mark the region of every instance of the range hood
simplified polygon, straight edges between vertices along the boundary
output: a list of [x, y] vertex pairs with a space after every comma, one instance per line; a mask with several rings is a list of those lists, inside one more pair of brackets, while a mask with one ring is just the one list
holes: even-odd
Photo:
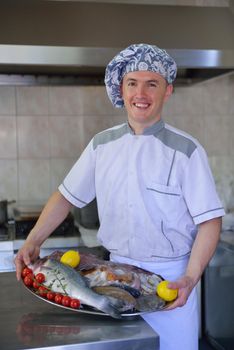
[[[33, 84], [42, 84], [48, 83], [52, 84], [63, 83], [82, 83], [103, 84], [103, 78], [106, 64], [123, 48], [102, 48], [80, 47], [66, 47], [11, 45], [0, 45], [0, 66], [4, 68], [4, 74], [0, 75], [0, 83]], [[232, 71], [234, 68], [234, 51], [230, 50], [209, 50], [177, 49], [167, 49], [168, 53], [172, 55], [177, 63], [178, 67], [177, 85], [189, 84], [201, 81], [222, 74]]]
[[35, 84], [74, 84], [103, 84], [105, 67], [115, 54], [132, 43], [146, 42], [166, 49], [174, 58], [178, 66], [178, 73], [176, 84], [188, 84], [202, 81], [234, 70], [234, 19], [233, 6], [215, 7], [171, 6], [136, 4], [117, 4], [111, 1], [107, 2], [65, 1], [38, 1], [34, 3], [25, 0], [17, 1], [10, 0], [7, 4], [0, 4], [1, 19], [0, 28], [0, 84], [18, 83]]

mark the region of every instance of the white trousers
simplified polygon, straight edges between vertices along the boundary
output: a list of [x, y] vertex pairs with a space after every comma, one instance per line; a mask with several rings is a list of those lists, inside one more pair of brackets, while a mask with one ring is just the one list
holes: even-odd
[[[198, 306], [196, 289], [194, 289], [191, 294], [185, 306], [168, 311], [160, 311], [149, 313], [142, 315], [143, 319], [154, 329], [159, 336], [160, 340], [160, 350], [198, 350], [199, 328]], [[142, 262], [111, 254], [110, 259], [116, 262], [125, 263], [137, 266], [160, 275], [165, 279], [173, 281], [183, 275], [186, 269], [188, 259], [178, 260], [180, 261], [154, 263], [150, 262]]]

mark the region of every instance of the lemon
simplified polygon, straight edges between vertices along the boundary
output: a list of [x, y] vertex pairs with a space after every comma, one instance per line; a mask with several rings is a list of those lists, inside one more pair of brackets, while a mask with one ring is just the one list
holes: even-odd
[[79, 265], [80, 261], [80, 256], [79, 252], [72, 250], [68, 250], [70, 251], [65, 252], [62, 256], [60, 260], [60, 262], [73, 268], [77, 267]]
[[167, 287], [169, 281], [163, 280], [165, 281], [160, 282], [157, 286], [157, 290], [156, 291], [158, 295], [159, 296], [166, 301], [172, 301], [176, 299], [178, 294], [178, 290], [176, 289], [171, 289]]

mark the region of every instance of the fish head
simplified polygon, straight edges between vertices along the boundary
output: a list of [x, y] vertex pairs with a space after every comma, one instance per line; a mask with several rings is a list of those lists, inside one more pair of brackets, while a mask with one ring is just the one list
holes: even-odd
[[30, 264], [29, 266], [32, 270], [35, 275], [39, 272], [40, 272], [42, 268], [46, 263], [48, 259], [49, 258], [45, 257], [43, 258], [38, 258], [35, 262]]

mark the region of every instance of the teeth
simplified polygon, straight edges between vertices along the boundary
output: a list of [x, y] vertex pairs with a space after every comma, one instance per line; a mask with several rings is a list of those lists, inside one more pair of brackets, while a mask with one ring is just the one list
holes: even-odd
[[147, 108], [149, 105], [150, 104], [140, 103], [135, 103], [135, 106], [139, 108]]

